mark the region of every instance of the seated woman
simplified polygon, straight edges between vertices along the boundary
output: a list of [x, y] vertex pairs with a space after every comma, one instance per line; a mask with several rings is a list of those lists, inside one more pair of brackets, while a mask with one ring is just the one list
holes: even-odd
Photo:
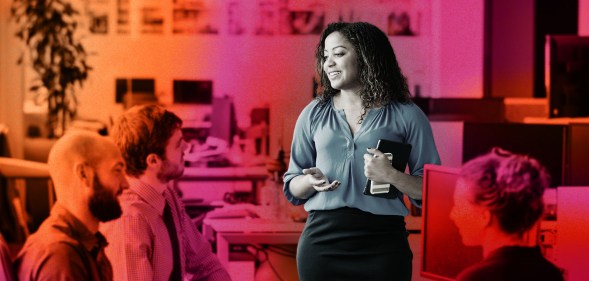
[[495, 148], [489, 153], [474, 159], [464, 164], [454, 193], [454, 207], [449, 215], [459, 230], [463, 243], [468, 246], [480, 245], [483, 249], [484, 260], [462, 271], [457, 277], [458, 281], [511, 280], [563, 280], [560, 270], [542, 256], [540, 248], [531, 244], [526, 237], [539, 221], [544, 210], [543, 194], [549, 183], [549, 177], [543, 167], [534, 159], [524, 155], [517, 155], [501, 149]]

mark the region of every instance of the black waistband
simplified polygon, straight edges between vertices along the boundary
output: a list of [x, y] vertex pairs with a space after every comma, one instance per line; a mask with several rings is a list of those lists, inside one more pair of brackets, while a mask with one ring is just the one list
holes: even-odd
[[364, 211], [360, 209], [351, 207], [343, 207], [339, 208], [330, 210], [314, 210], [309, 212], [315, 212], [319, 214], [352, 214], [365, 216], [370, 217], [376, 217], [394, 221], [397, 222], [404, 222], [404, 218], [403, 216], [395, 215], [379, 215]]

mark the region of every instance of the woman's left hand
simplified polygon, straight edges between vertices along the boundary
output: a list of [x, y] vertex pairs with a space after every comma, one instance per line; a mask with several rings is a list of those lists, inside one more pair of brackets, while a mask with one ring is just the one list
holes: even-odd
[[364, 173], [366, 177], [370, 180], [381, 183], [390, 183], [389, 181], [390, 176], [394, 169], [391, 164], [389, 160], [382, 152], [374, 148], [368, 148], [367, 150], [368, 154], [364, 154]]

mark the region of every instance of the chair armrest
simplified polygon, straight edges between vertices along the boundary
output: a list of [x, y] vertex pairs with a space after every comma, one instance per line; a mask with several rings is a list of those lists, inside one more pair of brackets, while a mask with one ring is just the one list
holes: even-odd
[[50, 178], [48, 167], [49, 166], [45, 163], [25, 160], [5, 157], [0, 157], [0, 176], [8, 178]]

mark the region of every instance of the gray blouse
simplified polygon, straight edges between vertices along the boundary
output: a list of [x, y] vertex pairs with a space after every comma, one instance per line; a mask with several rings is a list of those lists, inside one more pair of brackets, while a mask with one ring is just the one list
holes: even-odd
[[[414, 176], [422, 176], [424, 164], [441, 164], [435, 144], [431, 127], [425, 114], [414, 104], [393, 103], [379, 108], [370, 109], [356, 134], [353, 136], [346, 120], [344, 111], [336, 109], [331, 101], [322, 106], [314, 99], [301, 113], [296, 123], [291, 150], [291, 156], [288, 170], [284, 176], [284, 192], [288, 200], [295, 205], [305, 204], [305, 210], [329, 210], [347, 206], [360, 209], [374, 214], [407, 216], [408, 212], [400, 197], [394, 200], [363, 195], [363, 190], [367, 179], [364, 175], [364, 163], [363, 156], [369, 147], [375, 148], [379, 139], [410, 143], [412, 147], [408, 165], [410, 174]], [[289, 187], [291, 179], [302, 174], [302, 169], [317, 167], [328, 177], [329, 181], [337, 180], [342, 183], [336, 190], [328, 192], [317, 192], [307, 199], [294, 198]], [[422, 201], [410, 199], [413, 203], [420, 207]]]

